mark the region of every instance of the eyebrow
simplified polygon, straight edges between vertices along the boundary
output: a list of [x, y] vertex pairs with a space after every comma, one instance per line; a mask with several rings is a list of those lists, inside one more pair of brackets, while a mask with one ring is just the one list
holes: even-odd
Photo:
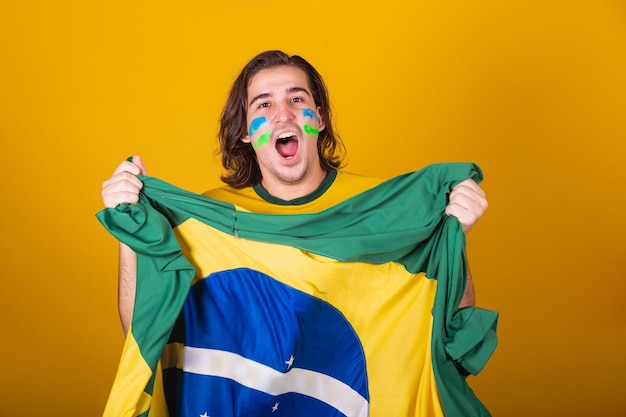
[[[299, 93], [305, 93], [308, 97], [312, 98], [312, 96], [309, 90], [305, 88], [301, 87], [292, 87], [287, 90], [288, 94]], [[248, 108], [252, 107], [253, 104], [257, 101], [265, 99], [272, 96], [272, 94], [270, 93], [263, 93], [253, 97], [248, 106]]]

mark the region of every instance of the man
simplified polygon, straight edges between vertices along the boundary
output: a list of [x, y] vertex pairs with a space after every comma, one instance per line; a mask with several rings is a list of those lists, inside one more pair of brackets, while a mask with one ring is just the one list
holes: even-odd
[[[228, 202], [247, 212], [274, 214], [304, 214], [317, 213], [334, 206], [347, 198], [378, 186], [382, 182], [340, 172], [342, 144], [334, 132], [327, 91], [321, 76], [308, 62], [297, 56], [289, 56], [279, 51], [267, 51], [256, 56], [246, 65], [233, 85], [222, 115], [219, 137], [223, 164], [226, 171], [222, 178], [228, 185], [205, 194], [208, 198]], [[347, 416], [360, 407], [370, 413], [369, 396], [371, 390], [371, 415], [440, 415], [444, 413], [432, 375], [433, 371], [428, 359], [414, 362], [411, 350], [402, 350], [398, 358], [390, 358], [403, 336], [401, 329], [387, 341], [367, 342], [356, 341], [357, 350], [364, 349], [368, 362], [357, 374], [369, 374], [358, 398], [365, 397], [365, 406], [333, 405]], [[385, 311], [387, 303], [405, 303], [411, 320], [418, 316], [428, 316], [433, 303], [436, 285], [429, 286], [433, 281], [401, 270], [389, 274], [399, 278], [382, 278], [384, 285], [363, 290], [363, 294], [374, 295], [398, 285], [375, 310]], [[137, 203], [144, 183], [136, 176], [147, 174], [140, 156], [136, 155], [129, 161], [124, 161], [103, 185], [102, 196], [106, 208], [114, 208], [124, 203]], [[445, 213], [458, 219], [464, 233], [469, 231], [487, 208], [485, 194], [472, 179], [468, 179], [455, 186], [450, 193]], [[128, 332], [132, 318], [136, 291], [137, 257], [128, 246], [120, 244], [119, 307], [124, 332]], [[222, 400], [230, 407], [229, 415], [262, 415], [255, 408], [257, 403], [230, 387], [209, 385], [206, 392], [213, 404]], [[333, 300], [327, 293], [343, 279], [330, 273], [330, 277], [313, 276], [304, 282], [287, 278], [280, 283], [306, 292], [316, 300]], [[187, 394], [178, 386], [178, 400], [169, 399], [170, 413], [207, 415], [211, 412], [188, 408], [186, 404], [195, 401], [201, 394], [189, 386], [206, 383], [195, 379], [184, 372], [166, 382], [184, 378]], [[362, 302], [356, 300], [339, 309], [348, 319], [348, 328], [366, 328], [372, 312], [360, 313]], [[305, 416], [304, 411], [293, 404], [293, 400], [278, 396], [270, 411], [287, 410]], [[474, 305], [473, 286], [468, 273], [464, 294], [457, 306], [465, 307]], [[190, 317], [197, 313], [186, 310], [194, 296], [190, 295], [185, 308], [183, 333], [195, 325]], [[408, 377], [395, 374], [394, 359], [410, 367]], [[419, 355], [430, 356], [429, 342], [410, 335], [411, 343], [426, 346]], [[421, 335], [430, 340], [431, 321], [426, 318], [419, 324]], [[309, 268], [306, 263], [312, 257], [318, 266], [327, 262], [306, 251], [307, 259], [298, 268]], [[411, 298], [422, 297], [422, 293], [427, 295], [419, 313], [412, 304]], [[286, 376], [300, 358], [286, 357]], [[363, 274], [377, 277], [382, 271], [366, 265]], [[349, 280], [354, 278], [346, 278], [342, 292], [352, 297]], [[195, 265], [199, 271], [195, 279], [208, 278], [202, 265]], [[330, 340], [329, 357], [342, 350]], [[210, 302], [203, 300], [194, 308], [202, 310]], [[216, 404], [213, 413], [226, 412]], [[326, 409], [311, 412], [330, 415]], [[202, 311], [212, 318], [219, 313]], [[315, 395], [303, 392], [299, 399]], [[187, 346], [188, 342], [178, 340], [179, 345]], [[250, 284], [261, 279], [255, 275]], [[322, 401], [334, 405], [332, 399]], [[265, 266], [254, 266], [262, 271]], [[321, 396], [333, 394], [324, 391]], [[336, 398], [338, 404], [345, 400]]]

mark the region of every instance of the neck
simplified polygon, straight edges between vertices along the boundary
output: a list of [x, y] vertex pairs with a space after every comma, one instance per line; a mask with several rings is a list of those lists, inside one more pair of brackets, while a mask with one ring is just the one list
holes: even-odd
[[276, 180], [267, 180], [264, 178], [261, 182], [261, 184], [266, 191], [274, 197], [279, 199], [288, 201], [303, 197], [315, 191], [320, 185], [326, 177], [328, 171], [320, 170], [304, 179], [296, 182], [287, 182]]

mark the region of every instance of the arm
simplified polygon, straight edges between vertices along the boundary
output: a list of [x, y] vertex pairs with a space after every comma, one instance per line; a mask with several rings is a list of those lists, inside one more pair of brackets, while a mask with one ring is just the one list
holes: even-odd
[[[135, 175], [146, 175], [146, 170], [139, 156], [134, 156], [132, 162], [126, 161], [119, 165], [112, 177], [105, 181], [102, 186], [102, 196], [105, 207], [113, 208], [122, 203], [136, 203], [139, 199], [139, 192], [144, 185]], [[132, 314], [134, 305], [136, 285], [136, 255], [131, 248], [120, 242], [119, 255], [118, 284], [118, 308], [124, 333], [126, 335], [132, 319]]]
[[[467, 233], [483, 215], [488, 206], [485, 193], [473, 180], [466, 180], [453, 188], [449, 198], [449, 203], [446, 209], [446, 214], [454, 216], [458, 219], [461, 224], [463, 232]], [[462, 300], [459, 304], [459, 308], [471, 306], [475, 305], [475, 294], [472, 276], [468, 265], [467, 279], [465, 290]]]
[[471, 273], [468, 266], [467, 278], [465, 290], [463, 297], [458, 306], [459, 308], [470, 307], [475, 305], [475, 294], [473, 282], [472, 278]]
[[120, 242], [119, 253], [118, 286], [118, 309], [124, 333], [126, 335], [130, 326], [134, 306], [136, 287], [136, 269], [137, 257], [130, 247]]

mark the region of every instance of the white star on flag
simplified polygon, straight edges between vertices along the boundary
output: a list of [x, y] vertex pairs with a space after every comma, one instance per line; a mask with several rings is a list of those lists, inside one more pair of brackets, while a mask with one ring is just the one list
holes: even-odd
[[272, 408], [272, 413], [276, 411], [277, 411], [279, 404], [277, 401]]
[[198, 417], [209, 417], [207, 412], [204, 412], [203, 414]]
[[294, 360], [295, 359], [293, 355], [291, 355], [290, 359], [287, 361], [284, 362], [288, 365], [288, 370], [292, 367]]

